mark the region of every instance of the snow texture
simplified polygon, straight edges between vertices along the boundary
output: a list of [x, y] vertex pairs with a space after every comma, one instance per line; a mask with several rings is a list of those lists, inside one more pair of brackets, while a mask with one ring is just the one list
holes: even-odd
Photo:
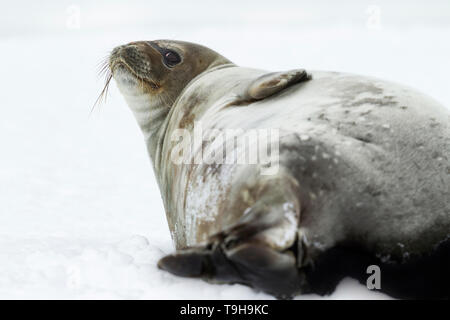
[[[0, 15], [1, 88], [0, 98], [0, 299], [168, 299], [266, 299], [271, 297], [240, 285], [212, 285], [198, 280], [178, 278], [157, 269], [156, 261], [173, 250], [160, 195], [138, 126], [116, 87], [112, 86], [107, 103], [89, 112], [102, 86], [102, 80], [96, 76], [96, 65], [114, 46], [135, 40], [166, 38], [197, 42], [213, 48], [239, 65], [276, 71], [298, 68], [344, 71], [374, 76], [403, 83], [419, 89], [450, 107], [448, 84], [450, 47], [450, 5], [449, 1], [377, 1], [378, 7], [364, 1], [348, 1], [345, 6], [335, 1], [290, 1], [284, 2], [228, 1], [215, 4], [214, 8], [205, 0], [193, 2], [129, 1], [119, 3], [107, 1], [19, 1], [6, 3]], [[388, 298], [383, 294], [371, 292], [351, 279], [345, 279], [328, 299]], [[314, 294], [298, 298], [320, 298]]]

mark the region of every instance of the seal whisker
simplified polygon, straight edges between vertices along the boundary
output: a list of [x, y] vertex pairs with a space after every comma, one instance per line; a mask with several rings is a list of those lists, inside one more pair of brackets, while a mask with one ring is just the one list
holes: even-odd
[[109, 69], [109, 65], [108, 61], [105, 61], [101, 67], [100, 67], [98, 72], [99, 76], [104, 76], [107, 72]]
[[106, 55], [97, 65], [97, 71], [99, 75], [100, 76], [104, 76], [102, 75], [106, 74], [106, 73], [110, 66], [109, 61], [109, 55]]
[[113, 76], [110, 70], [106, 69], [107, 70], [106, 73], [105, 83], [103, 88], [95, 102], [92, 107], [90, 113], [91, 114], [97, 105], [101, 104], [103, 99], [103, 102], [106, 102], [106, 98], [108, 93], [109, 86]]

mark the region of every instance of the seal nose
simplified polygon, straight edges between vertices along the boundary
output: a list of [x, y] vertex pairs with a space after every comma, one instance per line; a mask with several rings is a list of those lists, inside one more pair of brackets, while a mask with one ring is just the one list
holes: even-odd
[[116, 59], [121, 58], [125, 60], [130, 66], [137, 67], [145, 60], [145, 57], [143, 57], [138, 47], [134, 44], [128, 44], [126, 45], [122, 45], [117, 47], [112, 50], [110, 57], [110, 61], [114, 61]]
[[124, 64], [136, 74], [140, 77], [149, 80], [154, 80], [160, 76], [152, 67], [152, 61], [158, 61], [159, 52], [153, 52], [153, 49], [145, 42], [140, 41], [138, 42], [133, 42], [115, 47], [112, 51], [109, 60], [110, 67], [113, 69], [117, 62]]
[[139, 54], [137, 46], [135, 45], [127, 44], [129, 45], [125, 45], [119, 46], [113, 49], [112, 54], [114, 56], [121, 56], [125, 58], [128, 58], [135, 59], [138, 54]]
[[123, 45], [118, 46], [113, 49], [110, 55], [112, 59], [121, 57], [131, 62], [138, 62], [138, 60], [147, 60], [151, 58], [149, 57], [158, 53], [152, 52], [154, 50], [148, 43], [143, 41], [133, 42]]

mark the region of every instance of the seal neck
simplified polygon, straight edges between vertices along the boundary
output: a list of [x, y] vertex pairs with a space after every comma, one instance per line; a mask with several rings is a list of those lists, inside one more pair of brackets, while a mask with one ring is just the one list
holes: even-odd
[[148, 151], [152, 161], [154, 164], [157, 147], [162, 126], [166, 117], [170, 110], [170, 105], [161, 101], [156, 97], [150, 97], [145, 94], [138, 95], [134, 94], [123, 94], [143, 134]]

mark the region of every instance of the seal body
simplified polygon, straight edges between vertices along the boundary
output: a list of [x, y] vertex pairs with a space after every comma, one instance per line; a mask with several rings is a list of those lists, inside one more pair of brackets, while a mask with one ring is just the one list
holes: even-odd
[[[148, 146], [160, 187], [172, 236], [178, 253], [162, 258], [158, 266], [177, 275], [203, 278], [215, 282], [244, 283], [283, 298], [306, 292], [330, 293], [342, 277], [351, 276], [365, 283], [367, 266], [375, 264], [381, 268], [382, 290], [396, 297], [449, 297], [450, 252], [449, 248], [450, 220], [450, 112], [433, 99], [404, 86], [368, 77], [332, 72], [308, 72], [313, 77], [302, 77], [300, 73], [272, 74], [265, 71], [240, 67], [224, 62], [199, 72], [180, 92], [163, 119], [159, 133]], [[201, 138], [201, 143], [189, 143], [189, 151], [180, 163], [173, 155], [179, 155], [180, 138], [195, 137], [198, 125], [205, 132], [276, 130], [278, 152], [270, 163], [225, 163], [222, 150], [231, 150], [237, 158], [250, 149], [251, 143], [238, 147], [227, 148], [231, 140], [217, 134]], [[204, 153], [215, 155], [205, 162]]]
[[[202, 123], [204, 129], [257, 129], [276, 128], [280, 130], [280, 174], [289, 174], [305, 191], [302, 200], [301, 226], [305, 228], [304, 235], [319, 247], [330, 247], [350, 233], [355, 236], [370, 235], [370, 246], [382, 250], [399, 250], [403, 243], [403, 253], [408, 252], [408, 245], [420, 246], [421, 238], [416, 236], [431, 228], [437, 232], [435, 241], [450, 232], [449, 173], [449, 150], [450, 140], [449, 113], [435, 101], [419, 93], [394, 84], [359, 76], [324, 72], [313, 72], [313, 80], [295, 86], [279, 95], [243, 106], [229, 104], [238, 93], [233, 91], [237, 84], [249, 81], [265, 72], [237, 67], [231, 67], [211, 72], [193, 81], [179, 98], [171, 113], [166, 139], [170, 139], [172, 130], [181, 128], [190, 130], [194, 128], [194, 120]], [[162, 162], [168, 164], [163, 183], [170, 186], [166, 195], [166, 203], [173, 217], [171, 225], [177, 249], [204, 243], [212, 235], [226, 227], [221, 220], [221, 201], [239, 201], [229, 197], [231, 188], [237, 188], [239, 178], [232, 174], [239, 170], [242, 174], [256, 174], [259, 168], [250, 166], [194, 164], [181, 165], [174, 170], [170, 157], [172, 142], [165, 140]], [[239, 218], [245, 209], [224, 224], [233, 224], [231, 220]], [[321, 232], [308, 233], [314, 228], [320, 228]], [[399, 234], [398, 229], [404, 230], [406, 234]], [[176, 200], [169, 197], [176, 194]]]
[[[192, 129], [194, 118], [210, 129], [242, 128], [247, 129], [280, 128], [280, 171], [272, 176], [261, 176], [261, 168], [249, 165], [204, 165], [190, 164], [167, 168], [164, 184], [169, 186], [166, 203], [170, 214], [168, 218], [176, 245], [178, 249], [208, 244], [213, 236], [240, 222], [247, 210], [258, 207], [258, 201], [268, 197], [271, 208], [261, 216], [245, 220], [246, 225], [255, 225], [255, 233], [244, 239], [254, 238], [281, 252], [294, 245], [301, 246], [294, 251], [304, 253], [294, 262], [302, 269], [312, 265], [316, 259], [324, 259], [328, 251], [341, 246], [374, 255], [375, 264], [385, 263], [402, 264], [433, 251], [450, 234], [449, 113], [435, 101], [419, 93], [395, 84], [359, 76], [324, 72], [314, 72], [312, 81], [299, 84], [276, 96], [244, 106], [229, 104], [238, 93], [240, 83], [245, 83], [265, 72], [236, 67], [211, 72], [192, 82], [184, 92], [173, 109], [168, 132], [177, 128]], [[163, 154], [163, 163], [170, 163], [171, 145], [167, 140]], [[267, 227], [257, 225], [264, 219], [270, 220]], [[261, 194], [258, 189], [263, 186], [270, 189]], [[366, 272], [362, 265], [360, 273]]]

